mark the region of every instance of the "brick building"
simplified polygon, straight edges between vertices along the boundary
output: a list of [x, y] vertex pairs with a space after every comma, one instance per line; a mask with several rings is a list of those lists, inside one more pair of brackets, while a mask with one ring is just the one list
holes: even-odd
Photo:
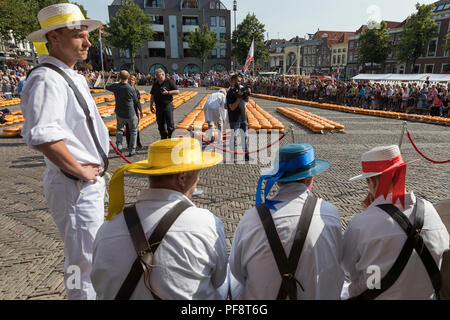
[[[231, 60], [231, 18], [230, 11], [219, 0], [135, 0], [136, 4], [143, 9], [145, 13], [151, 17], [153, 23], [152, 27], [155, 32], [153, 41], [147, 41], [146, 46], [139, 49], [135, 59], [135, 67], [137, 71], [147, 73], [154, 73], [155, 69], [161, 68], [167, 72], [186, 73], [197, 73], [201, 71], [201, 61], [189, 47], [185, 37], [190, 32], [205, 24], [209, 26], [210, 30], [215, 30], [217, 35], [217, 45], [211, 52], [204, 65], [204, 71], [212, 70], [221, 71], [230, 70]], [[113, 49], [113, 55], [114, 63], [117, 68], [130, 68], [130, 62], [129, 53], [122, 49]], [[115, 0], [108, 8], [110, 18], [115, 16], [122, 4], [122, 0]], [[222, 37], [225, 41], [221, 41]]]

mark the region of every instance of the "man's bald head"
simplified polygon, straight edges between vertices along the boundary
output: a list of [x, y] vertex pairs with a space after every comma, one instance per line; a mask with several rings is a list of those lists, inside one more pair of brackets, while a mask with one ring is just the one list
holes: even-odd
[[123, 82], [127, 82], [130, 76], [129, 72], [125, 70], [121, 70], [123, 71], [120, 71], [119, 75], [119, 79]]

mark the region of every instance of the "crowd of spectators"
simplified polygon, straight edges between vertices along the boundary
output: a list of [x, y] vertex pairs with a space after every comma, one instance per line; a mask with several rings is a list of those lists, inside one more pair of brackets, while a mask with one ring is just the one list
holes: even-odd
[[[244, 78], [243, 85], [250, 87], [253, 93], [260, 93], [275, 96], [358, 107], [369, 109], [393, 111], [409, 113], [418, 113], [449, 117], [450, 108], [449, 99], [450, 83], [432, 83], [428, 81], [420, 82], [368, 82], [319, 80], [297, 77], [280, 76], [276, 77], [249, 76]], [[206, 73], [188, 74], [171, 73], [167, 74], [179, 87], [215, 86], [229, 88], [230, 73], [210, 71]], [[137, 73], [136, 76], [139, 86], [152, 86], [154, 79], [153, 75]], [[86, 75], [91, 88], [94, 85], [99, 73], [94, 71]], [[106, 80], [110, 77], [114, 82], [119, 72], [105, 72]]]
[[3, 71], [0, 70], [0, 99], [10, 99], [14, 97], [20, 97], [23, 86], [26, 80], [26, 71], [21, 68], [17, 68], [13, 69], [7, 69]]

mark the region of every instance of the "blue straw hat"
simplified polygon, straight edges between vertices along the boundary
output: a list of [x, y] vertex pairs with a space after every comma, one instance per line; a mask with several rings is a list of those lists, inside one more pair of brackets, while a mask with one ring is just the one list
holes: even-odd
[[269, 174], [263, 175], [259, 178], [256, 196], [256, 206], [262, 203], [261, 197], [262, 185], [263, 180], [267, 180], [264, 191], [264, 196], [266, 207], [276, 210], [274, 206], [278, 201], [267, 200], [267, 197], [273, 186], [276, 182], [286, 182], [295, 181], [308, 178], [316, 175], [328, 169], [330, 165], [329, 162], [315, 159], [315, 154], [313, 146], [307, 143], [296, 143], [283, 146], [279, 150], [279, 154], [278, 158], [275, 162], [274, 168], [270, 170]]

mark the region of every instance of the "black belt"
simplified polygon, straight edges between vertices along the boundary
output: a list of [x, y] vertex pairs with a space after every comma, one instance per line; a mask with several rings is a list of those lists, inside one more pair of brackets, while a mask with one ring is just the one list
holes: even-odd
[[[78, 177], [74, 176], [67, 172], [61, 169], [61, 172], [67, 177], [72, 180], [77, 181], [81, 181]], [[102, 177], [105, 175], [106, 170], [103, 169], [105, 168], [100, 168], [99, 171], [99, 176]]]

